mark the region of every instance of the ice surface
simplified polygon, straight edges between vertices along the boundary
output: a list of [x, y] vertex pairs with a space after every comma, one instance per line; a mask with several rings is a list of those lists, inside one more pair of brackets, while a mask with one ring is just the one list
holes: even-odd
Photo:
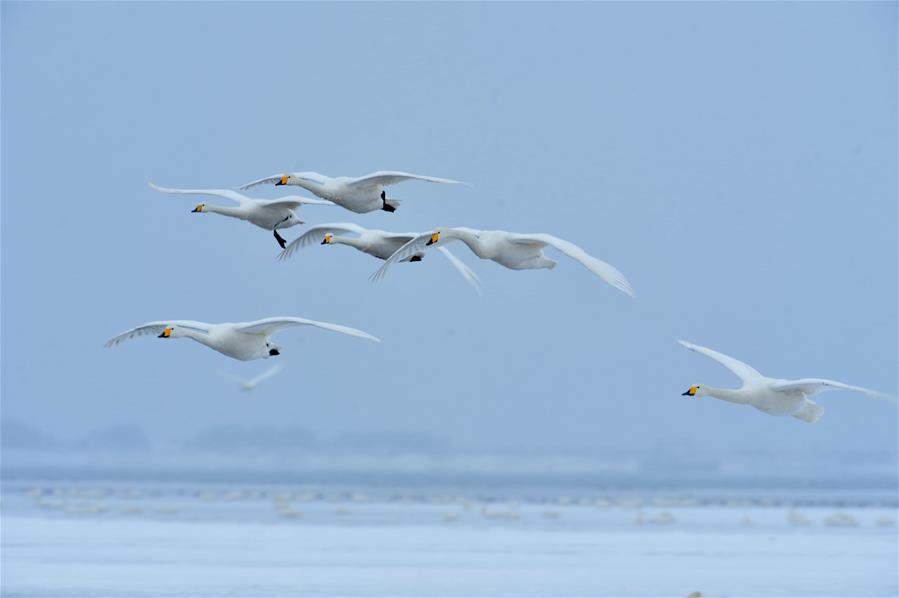
[[[2, 529], [2, 595], [9, 596], [683, 596], [698, 590], [705, 596], [895, 596], [897, 592], [897, 549], [894, 507], [764, 506], [737, 501], [724, 506], [693, 501], [621, 499], [487, 502], [453, 496], [373, 498], [361, 492], [330, 495], [315, 492], [242, 488], [30, 488], [22, 486], [4, 491]], [[850, 522], [842, 527], [828, 525], [828, 520]]]

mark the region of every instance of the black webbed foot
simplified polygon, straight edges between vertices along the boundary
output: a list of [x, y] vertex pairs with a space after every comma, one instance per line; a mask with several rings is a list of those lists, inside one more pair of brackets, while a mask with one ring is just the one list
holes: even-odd
[[391, 213], [396, 211], [395, 207], [387, 203], [386, 191], [382, 191], [380, 196], [382, 200], [382, 210]]
[[422, 261], [422, 256], [416, 255], [416, 256], [411, 257], [409, 261], [412, 262], [418, 262]]
[[286, 248], [286, 240], [282, 237], [279, 234], [277, 230], [273, 231], [275, 238], [279, 245], [282, 249]]

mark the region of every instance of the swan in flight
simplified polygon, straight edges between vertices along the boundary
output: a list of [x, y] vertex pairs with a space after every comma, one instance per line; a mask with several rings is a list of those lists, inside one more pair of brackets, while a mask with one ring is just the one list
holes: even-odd
[[263, 229], [272, 231], [276, 240], [283, 250], [287, 241], [281, 237], [278, 230], [305, 223], [296, 215], [295, 210], [302, 205], [335, 205], [327, 200], [306, 198], [292, 195], [271, 200], [253, 199], [231, 190], [223, 189], [178, 189], [159, 187], [150, 181], [149, 187], [160, 192], [172, 194], [185, 194], [219, 196], [236, 202], [238, 206], [221, 206], [212, 204], [200, 203], [191, 211], [195, 213], [215, 213], [247, 221]]
[[400, 201], [387, 197], [385, 187], [409, 180], [419, 180], [433, 183], [452, 184], [459, 184], [460, 181], [393, 171], [379, 171], [360, 177], [331, 177], [313, 172], [286, 173], [274, 175], [253, 181], [240, 187], [242, 191], [257, 185], [273, 183], [277, 186], [286, 185], [294, 185], [299, 186], [324, 199], [330, 201], [356, 213], [364, 213], [380, 210], [394, 213]]
[[479, 258], [493, 261], [510, 269], [516, 270], [554, 268], [558, 262], [546, 257], [542, 250], [548, 246], [556, 249], [579, 262], [591, 272], [609, 284], [630, 296], [634, 296], [633, 288], [621, 272], [611, 265], [588, 254], [578, 246], [565, 240], [544, 233], [522, 234], [503, 231], [485, 231], [468, 228], [446, 228], [442, 227], [422, 234], [408, 242], [395, 252], [372, 276], [373, 281], [384, 277], [393, 264], [424, 252], [431, 246], [457, 241], [463, 242]]
[[154, 334], [161, 338], [174, 338], [185, 337], [196, 341], [227, 356], [243, 361], [262, 359], [280, 355], [281, 347], [271, 342], [269, 337], [283, 328], [306, 325], [380, 342], [377, 338], [365, 332], [345, 326], [294, 317], [273, 317], [251, 322], [210, 324], [196, 321], [174, 320], [150, 322], [124, 332], [106, 342], [106, 347], [113, 347], [126, 340], [138, 336]]
[[[299, 249], [312, 244], [331, 245], [344, 244], [383, 260], [390, 258], [399, 248], [420, 235], [420, 233], [392, 233], [374, 229], [368, 229], [352, 223], [330, 223], [315, 226], [306, 230], [303, 235], [291, 242], [280, 254], [280, 259], [284, 260], [289, 258]], [[470, 285], [480, 294], [479, 279], [475, 273], [445, 247], [436, 248], [443, 254]], [[400, 261], [413, 262], [421, 261], [426, 252], [420, 251]], [[357, 237], [338, 236], [339, 233], [353, 233]]]
[[225, 377], [230, 379], [238, 383], [243, 391], [250, 391], [254, 389], [263, 381], [277, 374], [281, 369], [280, 365], [274, 365], [261, 374], [251, 379], [247, 380], [234, 375], [222, 372], [221, 374]]
[[792, 416], [809, 423], [814, 423], [822, 416], [823, 408], [807, 398], [828, 390], [851, 390], [894, 402], [895, 398], [879, 392], [826, 379], [808, 378], [793, 380], [775, 379], [766, 377], [750, 366], [733, 358], [710, 349], [680, 340], [679, 343], [690, 350], [704, 355], [718, 362], [742, 379], [743, 385], [740, 389], [721, 389], [703, 385], [693, 385], [681, 395], [696, 397], [708, 395], [729, 402], [749, 405], [770, 415], [779, 416]]

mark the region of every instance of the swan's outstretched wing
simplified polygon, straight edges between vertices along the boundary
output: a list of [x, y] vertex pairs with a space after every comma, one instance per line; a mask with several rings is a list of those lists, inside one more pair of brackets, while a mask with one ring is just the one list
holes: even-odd
[[274, 184], [280, 181], [284, 176], [288, 176], [288, 173], [281, 173], [254, 180], [239, 187], [237, 187], [241, 190], [246, 190], [252, 187], [265, 184]]
[[613, 266], [588, 254], [580, 247], [568, 241], [543, 233], [534, 234], [509, 234], [510, 242], [527, 244], [536, 243], [551, 246], [579, 262], [591, 272], [612, 286], [631, 296], [635, 296], [633, 288], [621, 272]]
[[201, 195], [205, 195], [216, 196], [228, 199], [240, 204], [250, 201], [251, 199], [235, 191], [226, 189], [180, 189], [160, 187], [149, 181], [148, 186], [152, 189], [160, 192], [172, 194]]
[[167, 321], [160, 321], [150, 322], [123, 332], [104, 343], [106, 347], [112, 347], [117, 345], [124, 341], [138, 336], [142, 336], [151, 334], [159, 336], [167, 327], [174, 326], [188, 329], [205, 334], [209, 334], [209, 325], [201, 322], [178, 320], [169, 320]]
[[380, 342], [379, 339], [363, 331], [349, 327], [334, 324], [295, 317], [273, 317], [251, 322], [239, 324], [235, 326], [235, 331], [251, 334], [259, 334], [270, 335], [284, 328], [290, 327], [307, 325], [362, 338]]
[[364, 233], [367, 229], [353, 223], [326, 223], [309, 228], [299, 237], [290, 243], [279, 255], [279, 259], [283, 260], [289, 258], [298, 250], [313, 244], [321, 244], [326, 234], [331, 233], [352, 233], [360, 235]]
[[763, 378], [762, 374], [750, 366], [738, 360], [713, 350], [681, 340], [677, 341], [689, 350], [702, 354], [718, 362], [734, 373], [745, 383]]
[[797, 380], [785, 381], [774, 384], [772, 388], [779, 391], [799, 391], [806, 395], [811, 396], [818, 393], [831, 390], [846, 390], [859, 392], [874, 397], [890, 401], [896, 403], [898, 399], [885, 393], [826, 379], [806, 378]]
[[349, 184], [358, 188], [363, 188], [392, 185], [398, 183], [408, 180], [418, 180], [435, 183], [450, 184], [460, 184], [460, 182], [454, 180], [395, 171], [378, 171], [352, 180]]
[[327, 200], [306, 198], [293, 195], [269, 200], [252, 200], [260, 204], [272, 208], [285, 207], [291, 209], [295, 209], [303, 205], [323, 205], [334, 206], [334, 203]]
[[[411, 257], [418, 253], [425, 252], [428, 248], [428, 244], [434, 232], [430, 231], [418, 235], [399, 248], [384, 262], [379, 269], [370, 276], [371, 281], [377, 281], [383, 278], [391, 266], [396, 263]], [[445, 243], [457, 239], [448, 234], [450, 231], [443, 231], [439, 241]]]
[[440, 246], [436, 249], [441, 252], [450, 262], [455, 268], [476, 291], [479, 294], [481, 294], [481, 290], [478, 276], [464, 263], [445, 247]]

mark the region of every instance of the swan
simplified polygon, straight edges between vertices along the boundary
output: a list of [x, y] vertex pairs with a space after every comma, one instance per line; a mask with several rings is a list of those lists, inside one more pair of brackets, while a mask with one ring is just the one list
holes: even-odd
[[275, 365], [256, 377], [246, 380], [234, 375], [222, 372], [223, 376], [235, 381], [238, 383], [243, 391], [250, 391], [256, 388], [257, 385], [263, 381], [277, 374], [281, 369], [280, 365]]
[[[352, 223], [329, 223], [315, 226], [306, 230], [303, 235], [291, 242], [281, 253], [279, 257], [283, 260], [290, 258], [297, 250], [310, 244], [333, 245], [341, 244], [349, 246], [380, 259], [386, 260], [405, 244], [420, 235], [420, 233], [392, 233], [374, 229], [368, 229]], [[475, 273], [445, 247], [437, 247], [441, 252], [472, 287], [480, 294], [479, 279]], [[421, 251], [401, 260], [408, 262], [420, 262], [425, 252]], [[334, 233], [353, 233], [358, 237], [338, 236]]]
[[364, 213], [380, 210], [394, 212], [399, 205], [399, 200], [387, 198], [385, 187], [408, 180], [417, 180], [445, 184], [459, 184], [459, 181], [394, 171], [380, 171], [359, 177], [331, 177], [314, 172], [284, 173], [255, 180], [240, 187], [242, 191], [257, 185], [273, 183], [277, 186], [288, 185], [299, 186], [324, 199], [330, 201], [356, 213]]
[[365, 332], [345, 326], [294, 317], [272, 317], [251, 322], [211, 324], [197, 321], [175, 320], [150, 322], [126, 331], [107, 341], [105, 347], [113, 347], [128, 339], [141, 335], [155, 334], [160, 338], [174, 338], [185, 337], [196, 341], [220, 353], [238, 360], [245, 361], [267, 358], [280, 355], [281, 347], [270, 342], [269, 337], [283, 328], [308, 325], [336, 332], [380, 342], [377, 338]]
[[149, 181], [150, 188], [163, 193], [219, 196], [236, 202], [238, 205], [234, 207], [200, 203], [193, 209], [191, 213], [215, 213], [247, 221], [263, 229], [272, 231], [276, 240], [283, 250], [287, 241], [281, 237], [278, 230], [305, 223], [294, 212], [300, 205], [336, 205], [328, 200], [304, 198], [292, 195], [271, 200], [253, 199], [231, 190], [223, 189], [179, 189], [160, 187]]
[[718, 362], [742, 379], [743, 385], [740, 389], [720, 389], [705, 385], [693, 385], [682, 396], [698, 397], [707, 395], [729, 402], [749, 405], [772, 416], [792, 416], [809, 423], [815, 423], [821, 416], [824, 409], [807, 398], [828, 390], [851, 390], [894, 402], [895, 398], [880, 392], [825, 379], [809, 378], [793, 380], [775, 379], [766, 377], [750, 366], [738, 360], [713, 350], [681, 340], [680, 344], [690, 350], [704, 355]]
[[514, 270], [554, 268], [557, 262], [544, 256], [543, 249], [549, 245], [576, 260], [601, 279], [630, 296], [635, 296], [632, 286], [615, 267], [588, 254], [578, 246], [565, 240], [544, 233], [522, 234], [503, 231], [485, 231], [462, 227], [452, 228], [441, 227], [420, 235], [408, 242], [395, 252], [372, 276], [373, 281], [384, 277], [393, 264], [424, 252], [429, 246], [461, 240], [478, 258], [487, 259]]

